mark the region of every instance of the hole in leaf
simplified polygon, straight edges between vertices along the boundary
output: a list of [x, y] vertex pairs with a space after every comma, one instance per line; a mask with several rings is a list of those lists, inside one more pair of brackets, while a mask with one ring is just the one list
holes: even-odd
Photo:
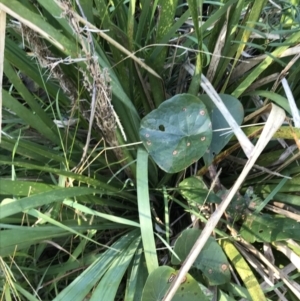
[[159, 130], [161, 131], [165, 131], [165, 129], [164, 125], [159, 125]]
[[257, 232], [262, 233], [263, 231], [263, 229], [261, 229]]

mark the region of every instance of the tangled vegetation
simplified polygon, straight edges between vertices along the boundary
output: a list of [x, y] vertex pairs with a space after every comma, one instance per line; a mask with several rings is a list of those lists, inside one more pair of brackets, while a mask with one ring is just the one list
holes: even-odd
[[218, 300], [289, 301], [300, 300], [300, 194], [299, 160], [300, 139], [299, 94], [300, 6], [298, 0], [226, 0], [222, 1], [182, 0], [52, 0], [0, 0], [0, 68], [2, 119], [0, 152], [0, 300], [73, 300], [175, 301]]

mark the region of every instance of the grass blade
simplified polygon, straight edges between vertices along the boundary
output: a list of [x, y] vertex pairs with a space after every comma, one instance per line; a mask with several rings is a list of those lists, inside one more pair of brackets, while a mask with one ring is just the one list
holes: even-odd
[[148, 153], [143, 148], [139, 148], [137, 156], [137, 192], [138, 202], [139, 216], [141, 231], [142, 239], [148, 271], [149, 275], [153, 271], [158, 267], [158, 262], [155, 243], [154, 237], [152, 220], [151, 213], [148, 182]]
[[66, 198], [96, 193], [100, 190], [84, 187], [72, 187], [70, 188], [66, 188], [55, 190], [50, 191], [38, 194], [21, 199], [17, 200], [9, 199], [5, 202], [2, 201], [0, 205], [0, 219], [4, 218], [11, 215], [29, 210], [33, 208], [52, 203], [52, 202], [61, 201]]
[[250, 295], [253, 301], [262, 301], [266, 300], [265, 296], [262, 290], [261, 289], [259, 284], [251, 269], [245, 260], [239, 252], [231, 242], [227, 240], [221, 240], [221, 244], [223, 249], [241, 278], [247, 288]]

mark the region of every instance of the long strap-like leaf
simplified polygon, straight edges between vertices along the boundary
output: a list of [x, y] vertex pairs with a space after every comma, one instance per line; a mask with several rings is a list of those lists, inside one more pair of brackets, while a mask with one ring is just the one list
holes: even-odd
[[157, 268], [158, 268], [158, 262], [155, 243], [153, 229], [151, 214], [150, 202], [148, 186], [148, 154], [146, 150], [139, 147], [137, 155], [137, 191], [138, 205], [141, 233], [143, 245], [147, 268], [149, 274]]

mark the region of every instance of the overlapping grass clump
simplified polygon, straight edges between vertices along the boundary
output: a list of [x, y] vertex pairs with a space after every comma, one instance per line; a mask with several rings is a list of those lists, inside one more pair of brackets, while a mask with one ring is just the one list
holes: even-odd
[[[241, 1], [207, 2], [190, 0], [166, 1], [84, 1], [2, 0], [0, 4], [0, 19], [1, 39], [2, 111], [0, 187], [0, 282], [1, 300], [115, 300], [138, 301], [171, 300], [210, 300], [216, 295], [221, 300], [300, 300], [299, 277], [299, 166], [299, 54], [299, 5], [297, 1]], [[199, 101], [199, 115], [189, 111], [192, 103], [197, 109]], [[205, 123], [205, 132], [196, 130]]]

